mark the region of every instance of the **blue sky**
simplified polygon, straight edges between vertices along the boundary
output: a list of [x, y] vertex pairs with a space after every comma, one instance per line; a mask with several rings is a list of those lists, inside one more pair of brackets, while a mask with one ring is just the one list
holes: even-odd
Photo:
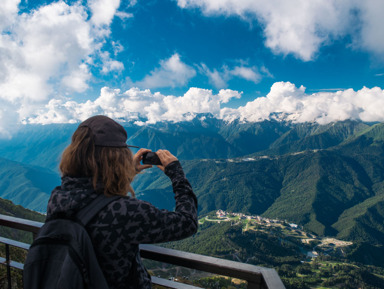
[[[244, 91], [251, 99], [254, 93], [267, 94], [272, 84], [277, 81], [289, 81], [313, 90], [349, 88], [360, 89], [364, 86], [372, 87], [383, 83], [384, 78], [376, 75], [384, 72], [384, 63], [378, 64], [377, 58], [365, 50], [351, 48], [350, 36], [346, 35], [323, 46], [319, 46], [310, 60], [304, 60], [291, 53], [275, 53], [264, 45], [265, 37], [260, 23], [255, 19], [246, 21], [235, 15], [228, 16], [217, 14], [208, 17], [204, 15], [200, 9], [180, 9], [175, 1], [154, 1], [150, 3], [139, 5], [133, 9], [134, 16], [126, 27], [118, 19], [114, 22], [116, 39], [121, 39], [121, 43], [130, 49], [121, 54], [120, 60], [131, 59], [140, 65], [132, 70], [131, 78], [135, 81], [142, 79], [148, 72], [158, 65], [159, 59], [165, 59], [176, 53], [180, 54], [182, 61], [192, 66], [203, 63], [212, 70], [222, 70], [223, 66], [233, 67], [242, 64], [246, 67], [255, 68], [259, 71], [263, 66], [270, 73], [262, 73], [258, 81], [248, 81], [240, 77], [234, 77], [222, 86], [215, 87], [204, 75], [198, 75], [190, 80], [184, 88], [192, 86], [216, 89], [228, 88]], [[127, 38], [120, 38], [126, 32]]]
[[384, 104], [384, 4], [382, 0], [327, 0], [317, 1], [295, 0], [221, 0], [102, 0], [74, 1], [4, 0], [0, 12], [0, 136], [9, 137], [12, 126], [23, 123], [38, 123], [77, 122], [99, 112], [122, 120], [132, 120], [140, 124], [167, 120], [174, 121], [188, 120], [198, 113], [211, 113], [216, 117], [231, 120], [238, 118], [249, 121], [268, 119], [272, 113], [277, 112], [294, 121], [316, 121], [321, 123], [352, 118], [367, 121], [384, 121], [384, 113], [380, 109]]

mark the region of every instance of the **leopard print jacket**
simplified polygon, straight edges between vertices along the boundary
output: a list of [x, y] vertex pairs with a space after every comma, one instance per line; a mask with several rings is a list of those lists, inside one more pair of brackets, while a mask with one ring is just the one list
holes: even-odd
[[[160, 210], [149, 203], [132, 197], [123, 197], [112, 202], [103, 209], [99, 213], [86, 227], [91, 237], [100, 264], [110, 289], [151, 288], [151, 280], [149, 275], [142, 263], [139, 252], [139, 244], [158, 243], [183, 239], [194, 234], [197, 230], [198, 225], [197, 218], [197, 200], [179, 162], [177, 161], [168, 165], [165, 169], [165, 174], [171, 179], [176, 202], [175, 211]], [[89, 178], [79, 178], [63, 177], [61, 186], [56, 187], [52, 192], [48, 205], [47, 214], [47, 220], [59, 215], [73, 216], [76, 212], [91, 202], [97, 195]]]

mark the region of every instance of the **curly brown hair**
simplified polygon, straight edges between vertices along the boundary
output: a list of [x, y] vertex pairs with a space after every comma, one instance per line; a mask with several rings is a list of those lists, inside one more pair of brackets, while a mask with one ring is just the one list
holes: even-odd
[[134, 198], [135, 194], [131, 184], [136, 174], [136, 171], [133, 162], [133, 154], [129, 148], [103, 147], [95, 146], [94, 139], [92, 132], [88, 127], [79, 127], [73, 134], [71, 143], [63, 152], [61, 161], [59, 166], [62, 176], [79, 177], [88, 177], [92, 178], [93, 188], [98, 191], [102, 190], [104, 194], [108, 196], [115, 195], [126, 195], [129, 191]]

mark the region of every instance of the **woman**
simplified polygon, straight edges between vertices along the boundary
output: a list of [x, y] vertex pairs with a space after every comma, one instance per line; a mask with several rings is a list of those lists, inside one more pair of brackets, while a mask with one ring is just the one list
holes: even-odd
[[[143, 154], [151, 150], [141, 148], [134, 156], [126, 144], [127, 134], [124, 128], [113, 120], [105, 116], [94, 116], [81, 123], [73, 135], [71, 144], [64, 150], [60, 166], [62, 177], [62, 184], [53, 190], [48, 204], [47, 219], [65, 215], [70, 216], [88, 204], [100, 194], [111, 196], [117, 195], [122, 197], [110, 203], [86, 226], [91, 237], [100, 266], [111, 289], [134, 288], [151, 288], [150, 277], [142, 263], [139, 252], [139, 243], [156, 243], [183, 239], [197, 232], [197, 200], [177, 158], [168, 151], [160, 150], [156, 152], [161, 161], [162, 165], [158, 166], [171, 180], [175, 196], [176, 204], [174, 212], [158, 209], [149, 203], [136, 199], [131, 184], [136, 174], [153, 166], [140, 164]], [[127, 196], [128, 191], [131, 196]]]

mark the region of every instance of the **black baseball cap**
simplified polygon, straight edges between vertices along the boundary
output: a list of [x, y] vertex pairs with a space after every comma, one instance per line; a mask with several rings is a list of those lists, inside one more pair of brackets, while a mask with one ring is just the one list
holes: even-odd
[[127, 138], [127, 133], [123, 127], [118, 123], [112, 119], [106, 116], [101, 115], [97, 115], [89, 118], [81, 123], [80, 123], [79, 127], [88, 127], [92, 132], [94, 136], [95, 145], [105, 147], [128, 147], [139, 148], [139, 147], [126, 144]]

